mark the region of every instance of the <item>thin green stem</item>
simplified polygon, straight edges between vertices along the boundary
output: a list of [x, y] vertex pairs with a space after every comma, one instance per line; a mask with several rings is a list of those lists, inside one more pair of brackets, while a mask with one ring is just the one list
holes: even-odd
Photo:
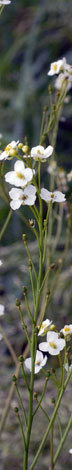
[[46, 418], [47, 418], [47, 419], [49, 423], [50, 419], [46, 412], [42, 406], [37, 398], [36, 399], [36, 400], [39, 405], [39, 406], [41, 409]]
[[40, 406], [46, 391], [47, 385], [49, 378], [50, 377], [47, 378], [46, 376], [46, 379], [43, 390], [40, 400], [38, 401], [38, 405], [36, 407], [34, 411], [33, 416], [34, 417], [39, 407]]
[[26, 427], [27, 425], [27, 421], [25, 409], [23, 404], [21, 396], [19, 391], [18, 388], [17, 381], [15, 384], [15, 387], [19, 401], [20, 404], [22, 409], [25, 423]]
[[60, 454], [65, 441], [66, 441], [66, 439], [71, 427], [72, 427], [72, 414], [71, 416], [68, 423], [64, 433], [62, 437], [59, 445], [56, 453], [54, 459], [54, 467], [55, 465], [57, 460]]
[[53, 460], [54, 456], [53, 447], [53, 426], [52, 424], [51, 431], [51, 470], [54, 470], [54, 464]]
[[34, 219], [35, 217], [38, 225], [39, 227], [39, 219], [37, 213], [35, 209], [35, 205], [34, 207], [32, 206], [30, 206], [30, 208], [34, 216]]
[[40, 294], [41, 292], [42, 291], [47, 278], [50, 270], [51, 268], [51, 266], [49, 266], [48, 269], [49, 270], [47, 270], [42, 283], [40, 289]]
[[30, 393], [30, 388], [28, 382], [27, 377], [25, 372], [23, 363], [21, 363], [22, 371], [24, 379], [25, 382], [28, 390]]
[[27, 338], [30, 349], [31, 351], [31, 342], [29, 334], [27, 329], [27, 325], [25, 324], [22, 312], [20, 306], [18, 307], [20, 315], [23, 328], [25, 331]]
[[25, 300], [27, 308], [29, 314], [33, 324], [34, 324], [34, 319], [29, 305], [28, 300], [27, 294], [25, 294]]
[[11, 209], [8, 214], [7, 218], [2, 229], [1, 228], [0, 237], [0, 241], [4, 235], [6, 230], [11, 218], [13, 212]]
[[24, 443], [24, 448], [26, 448], [26, 444], [24, 432], [21, 419], [19, 413], [20, 412], [17, 412], [17, 416], [21, 430], [22, 435]]
[[53, 424], [57, 414], [58, 409], [60, 405], [62, 397], [67, 386], [70, 380], [72, 374], [72, 370], [71, 370], [68, 375], [64, 385], [61, 389], [60, 394], [59, 394], [57, 402], [53, 413], [49, 424], [43, 438], [38, 450], [32, 464], [30, 468], [30, 470], [33, 470], [41, 452], [44, 446], [46, 440], [48, 436], [50, 430]]
[[34, 307], [36, 304], [36, 298], [35, 291], [34, 282], [33, 278], [32, 267], [30, 267], [30, 274], [31, 280], [32, 290], [34, 302]]
[[38, 278], [35, 266], [30, 252], [27, 242], [26, 241], [25, 245], [29, 259], [31, 262], [31, 264], [33, 268], [36, 280], [36, 282]]

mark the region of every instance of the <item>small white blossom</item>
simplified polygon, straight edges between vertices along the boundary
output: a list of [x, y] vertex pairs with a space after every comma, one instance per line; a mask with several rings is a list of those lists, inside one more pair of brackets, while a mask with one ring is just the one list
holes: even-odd
[[68, 173], [67, 178], [70, 183], [72, 180], [72, 170]]
[[67, 372], [71, 370], [72, 368], [72, 364], [69, 365], [69, 367], [68, 367], [68, 363], [65, 364], [65, 369]]
[[0, 260], [0, 267], [3, 263], [2, 260]]
[[33, 170], [30, 168], [25, 168], [24, 162], [22, 161], [17, 161], [14, 165], [14, 171], [9, 172], [5, 174], [5, 181], [9, 183], [18, 187], [22, 187], [22, 188], [26, 186], [32, 179], [33, 178], [34, 170]]
[[0, 316], [3, 316], [4, 314], [4, 309], [5, 311], [4, 305], [0, 304]]
[[48, 331], [50, 327], [50, 326], [52, 323], [53, 322], [47, 319], [46, 320], [42, 322], [38, 335], [39, 336], [40, 335], [44, 336]]
[[64, 337], [70, 336], [72, 333], [72, 324], [68, 324], [70, 325], [65, 325], [64, 328], [61, 329], [60, 332], [63, 333]]
[[62, 83], [63, 85], [64, 79], [66, 79], [67, 77], [68, 83], [67, 88], [67, 92], [71, 89], [72, 83], [72, 77], [67, 73], [60, 73], [60, 75], [56, 78], [55, 83], [55, 85], [54, 85], [57, 90], [60, 90], [62, 87]]
[[69, 448], [69, 453], [72, 454], [72, 447], [70, 450]]
[[9, 5], [11, 2], [11, 0], [0, 0], [0, 6], [7, 5]]
[[31, 206], [35, 204], [36, 196], [36, 188], [32, 185], [28, 185], [30, 186], [27, 186], [24, 190], [16, 188], [12, 188], [9, 193], [10, 197], [13, 200], [10, 203], [11, 208], [14, 210], [19, 209], [21, 205], [31, 205]]
[[62, 60], [59, 60], [55, 62], [51, 63], [49, 72], [48, 73], [49, 76], [53, 76], [54, 74], [58, 74], [60, 71], [63, 66], [64, 68], [64, 59], [60, 59]]
[[48, 203], [48, 202], [52, 201], [52, 203], [57, 202], [65, 202], [66, 198], [65, 200], [65, 194], [62, 193], [62, 192], [55, 190], [57, 191], [51, 192], [49, 191], [44, 188], [41, 189], [41, 193], [40, 195], [42, 199]]
[[49, 354], [53, 355], [57, 355], [61, 352], [60, 351], [64, 349], [65, 345], [65, 340], [58, 337], [58, 333], [57, 333], [53, 331], [54, 332], [48, 332], [47, 335], [47, 340], [46, 342], [40, 343], [39, 348], [41, 351], [45, 352], [49, 352]]
[[12, 142], [8, 144], [5, 148], [5, 149], [0, 155], [0, 160], [6, 159], [5, 160], [11, 155], [15, 148], [16, 151], [17, 146], [19, 142], [20, 141], [14, 142], [16, 141], [12, 141]]
[[37, 146], [32, 148], [31, 153], [31, 157], [32, 157], [37, 161], [43, 161], [43, 162], [52, 155], [53, 151], [53, 148], [50, 144], [45, 150], [43, 146], [39, 145]]
[[[39, 351], [37, 349], [35, 363], [35, 368], [34, 372], [35, 374], [37, 373], [43, 368], [47, 361], [47, 356], [43, 357], [43, 354]], [[32, 361], [31, 357], [30, 357], [26, 359], [25, 362], [24, 361], [26, 367], [31, 371], [32, 369]]]

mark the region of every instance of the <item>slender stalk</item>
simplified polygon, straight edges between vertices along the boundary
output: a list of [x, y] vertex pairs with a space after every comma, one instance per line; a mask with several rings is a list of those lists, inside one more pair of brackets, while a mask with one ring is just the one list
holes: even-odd
[[31, 280], [32, 290], [34, 302], [34, 307], [36, 304], [36, 299], [35, 290], [34, 283], [32, 269], [32, 265], [30, 268], [30, 274]]
[[30, 316], [32, 322], [34, 325], [34, 319], [30, 308], [27, 295], [25, 293], [25, 300], [28, 312]]
[[17, 414], [17, 416], [21, 430], [22, 435], [24, 443], [24, 448], [26, 448], [26, 444], [24, 432], [21, 419], [19, 413], [20, 412], [15, 413]]
[[24, 379], [25, 382], [28, 390], [30, 393], [30, 389], [27, 378], [24, 368], [23, 363], [21, 364], [22, 370], [22, 371]]
[[26, 425], [27, 427], [27, 421], [25, 409], [24, 407], [20, 393], [18, 389], [17, 380], [15, 383], [15, 387], [18, 397], [22, 410], [23, 411], [24, 419]]
[[49, 377], [47, 378], [46, 379], [43, 390], [40, 400], [39, 400], [37, 405], [34, 411], [33, 416], [34, 417], [39, 407], [40, 406], [46, 391], [47, 385], [47, 383], [49, 379]]
[[53, 426], [52, 424], [51, 431], [51, 470], [54, 470], [54, 466], [53, 459], [54, 455], [53, 450]]
[[23, 328], [25, 331], [27, 338], [30, 349], [31, 351], [31, 342], [29, 334], [27, 328], [27, 326], [24, 321], [22, 312], [20, 306], [18, 307], [21, 319], [23, 327]]
[[8, 214], [7, 218], [2, 229], [1, 228], [0, 237], [0, 241], [4, 235], [6, 230], [11, 218], [13, 212], [11, 209]]
[[72, 427], [72, 414], [71, 416], [68, 423], [64, 433], [61, 440], [56, 453], [54, 459], [54, 467], [55, 465], [57, 460], [60, 454], [65, 441], [69, 432], [71, 427]]
[[40, 403], [36, 397], [36, 400], [39, 405], [39, 406], [41, 409], [46, 418], [47, 418], [47, 419], [49, 423], [50, 419], [43, 407]]
[[45, 433], [41, 443], [34, 459], [32, 464], [30, 468], [30, 470], [33, 470], [41, 452], [44, 446], [46, 440], [48, 436], [50, 430], [53, 424], [57, 414], [58, 409], [60, 405], [62, 397], [67, 386], [70, 380], [72, 374], [72, 370], [71, 370], [68, 375], [64, 385], [61, 389], [60, 394], [59, 394], [57, 402], [53, 413], [49, 424], [47, 428], [46, 433]]
[[38, 278], [35, 266], [30, 252], [27, 242], [26, 241], [25, 245], [29, 259], [31, 262], [31, 264], [33, 268], [36, 280], [36, 282]]

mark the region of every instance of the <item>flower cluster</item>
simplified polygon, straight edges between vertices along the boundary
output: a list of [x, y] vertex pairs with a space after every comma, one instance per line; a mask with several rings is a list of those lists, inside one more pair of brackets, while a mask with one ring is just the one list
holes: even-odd
[[[36, 354], [35, 365], [35, 374], [37, 373], [43, 368], [47, 361], [47, 352], [48, 353], [53, 356], [59, 355], [60, 353], [65, 347], [67, 336], [67, 335], [72, 334], [72, 323], [71, 325], [67, 325], [61, 330], [60, 329], [60, 333], [59, 333], [55, 331], [51, 331], [51, 327], [52, 323], [53, 322], [48, 319], [44, 320], [46, 321], [43, 321], [40, 327], [39, 331], [38, 336], [43, 336], [47, 334], [47, 338], [46, 341], [39, 344], [39, 349], [40, 351], [37, 350]], [[32, 362], [31, 358], [27, 358], [25, 361], [25, 365], [31, 372], [32, 366]], [[65, 368], [67, 372], [72, 369], [72, 365], [71, 363], [68, 368], [68, 364], [66, 362], [65, 367]], [[61, 331], [63, 333], [64, 338], [61, 338], [60, 335]], [[46, 353], [45, 356], [46, 357], [43, 357], [43, 353]], [[40, 355], [41, 353], [41, 357]]]
[[68, 83], [67, 87], [67, 91], [69, 91], [69, 90], [72, 86], [72, 69], [71, 65], [67, 64], [66, 59], [64, 58], [55, 62], [51, 63], [49, 72], [48, 73], [49, 76], [58, 75], [58, 76], [55, 82], [55, 88], [58, 90], [60, 90], [64, 81], [64, 79], [67, 79]]

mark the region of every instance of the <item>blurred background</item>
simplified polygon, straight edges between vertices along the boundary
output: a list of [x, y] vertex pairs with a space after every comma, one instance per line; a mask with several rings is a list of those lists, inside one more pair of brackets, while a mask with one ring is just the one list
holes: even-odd
[[[72, 0], [40, 0], [12, 0], [11, 4], [5, 8], [0, 18], [0, 151], [11, 141], [19, 139], [21, 143], [27, 135], [29, 146], [39, 145], [39, 143], [42, 114], [45, 105], [49, 105], [48, 92], [48, 85], [51, 84], [51, 79], [47, 75], [51, 62], [66, 56], [67, 63], [72, 64]], [[22, 306], [26, 319], [26, 313], [22, 288], [23, 284], [27, 285], [32, 307], [33, 308], [31, 293], [30, 280], [28, 270], [28, 263], [23, 242], [21, 242], [22, 234], [26, 229], [17, 214], [14, 214], [6, 233], [1, 243], [0, 256], [3, 262], [1, 269], [0, 296], [0, 303], [5, 304], [5, 316], [1, 319], [1, 323], [16, 352], [17, 356], [23, 352], [26, 344], [26, 339], [23, 334], [19, 316], [16, 306], [16, 297], [21, 298]], [[71, 248], [68, 251], [66, 263], [60, 275], [58, 284], [48, 309], [48, 316], [57, 322], [57, 326], [62, 328], [65, 322], [72, 322], [71, 309], [72, 302], [71, 279], [72, 275]], [[1, 445], [0, 470], [9, 470], [22, 469], [22, 453], [23, 449], [21, 439], [19, 427], [17, 423], [17, 419], [14, 413], [14, 408], [16, 401], [16, 396], [13, 396], [10, 412], [3, 433]], [[60, 121], [56, 147], [57, 161], [58, 165], [68, 173], [72, 167], [71, 159], [72, 155], [72, 90], [69, 91], [69, 102], [64, 104], [62, 118]], [[0, 344], [1, 350], [1, 384], [0, 407], [0, 416], [4, 408], [15, 368], [8, 349], [2, 340]], [[71, 456], [69, 456], [68, 451], [71, 446], [71, 433], [70, 433], [60, 459], [56, 466], [57, 470], [72, 468]], [[32, 432], [31, 452], [29, 466], [38, 443], [42, 427], [46, 426], [45, 418], [41, 415], [41, 421], [39, 420], [39, 429]], [[69, 385], [68, 394], [68, 400], [64, 401], [61, 411], [62, 426], [64, 427], [67, 422], [71, 408], [71, 389]], [[42, 469], [47, 470], [50, 456], [49, 442], [47, 442], [43, 454], [43, 460], [40, 456], [40, 466], [37, 464], [36, 470]], [[0, 227], [2, 227], [8, 213], [9, 208], [5, 202], [0, 198]], [[56, 261], [63, 252], [65, 244], [66, 228], [66, 222], [56, 251]], [[27, 230], [27, 233], [30, 244], [30, 248], [37, 265], [38, 259], [37, 245], [32, 243], [33, 239], [31, 232]], [[22, 396], [24, 395], [27, 408], [27, 397], [22, 378], [20, 376], [20, 384]], [[51, 387], [47, 403], [47, 397], [44, 406], [50, 405], [52, 410], [51, 396], [52, 392]], [[42, 181], [47, 183], [47, 170], [43, 168]], [[42, 383], [42, 379], [37, 379], [35, 384], [38, 391]], [[58, 444], [58, 428], [56, 425], [55, 446]], [[11, 167], [11, 163], [6, 162], [5, 166], [6, 170]], [[71, 182], [67, 189], [71, 199]], [[29, 329], [31, 330], [30, 322], [28, 318]], [[24, 215], [26, 215], [26, 209], [24, 209]], [[30, 214], [28, 211], [28, 219]]]

